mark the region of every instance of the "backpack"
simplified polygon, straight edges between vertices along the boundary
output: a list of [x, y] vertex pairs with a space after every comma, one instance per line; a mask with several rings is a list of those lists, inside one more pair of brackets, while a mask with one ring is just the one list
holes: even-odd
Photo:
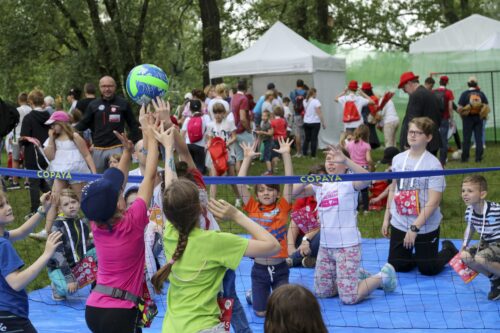
[[469, 103], [471, 107], [470, 112], [471, 115], [475, 115], [479, 114], [481, 110], [483, 105], [482, 100], [480, 94], [472, 92], [469, 96]]
[[296, 91], [295, 94], [294, 105], [295, 115], [299, 115], [304, 116], [305, 111], [304, 106], [304, 102], [305, 96], [300, 94]]
[[343, 122], [345, 123], [352, 122], [360, 120], [360, 116], [358, 110], [354, 101], [346, 101], [343, 112]]
[[190, 143], [195, 143], [202, 140], [203, 138], [203, 121], [201, 113], [197, 113], [191, 117], [187, 126], [187, 132]]
[[208, 149], [212, 160], [213, 165], [216, 171], [218, 176], [222, 176], [226, 172], [228, 168], [228, 153], [227, 146], [224, 140], [220, 137], [214, 137], [210, 142]]
[[2, 138], [12, 131], [18, 125], [20, 118], [19, 112], [13, 104], [7, 103], [0, 99], [0, 138]]
[[445, 97], [446, 90], [437, 89], [433, 91], [438, 101], [440, 115], [443, 116], [446, 110], [447, 106], [446, 100]]

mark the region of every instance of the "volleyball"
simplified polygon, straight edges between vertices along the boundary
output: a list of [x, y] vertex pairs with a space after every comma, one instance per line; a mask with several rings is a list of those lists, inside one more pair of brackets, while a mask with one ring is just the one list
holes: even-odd
[[153, 99], [159, 96], [164, 96], [168, 90], [169, 86], [169, 81], [165, 72], [160, 68], [151, 64], [143, 64], [135, 67], [131, 70], [127, 78], [126, 85], [126, 89], [128, 94], [133, 101], [140, 105], [147, 104]]

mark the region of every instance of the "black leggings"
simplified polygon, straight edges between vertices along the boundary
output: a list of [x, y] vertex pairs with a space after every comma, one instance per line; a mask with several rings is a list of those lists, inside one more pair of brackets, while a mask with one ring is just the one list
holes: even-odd
[[307, 156], [308, 149], [309, 143], [311, 146], [311, 156], [314, 157], [316, 156], [316, 153], [318, 141], [318, 137], [321, 125], [320, 123], [304, 123], [303, 127], [304, 129], [305, 138], [303, 144], [302, 151], [303, 149], [303, 156]]
[[403, 245], [403, 241], [407, 233], [395, 228], [391, 225], [391, 229], [390, 246], [388, 262], [393, 265], [396, 271], [401, 272], [407, 272], [411, 270], [416, 266], [421, 274], [431, 276], [440, 273], [444, 267], [451, 259], [455, 254], [449, 250], [443, 250], [438, 253], [440, 228], [436, 229], [435, 231], [424, 234], [418, 234], [415, 241], [415, 254], [412, 249], [406, 249]]
[[93, 333], [141, 333], [142, 329], [137, 326], [137, 324], [139, 317], [139, 312], [136, 307], [131, 309], [117, 308], [98, 308], [90, 306], [86, 306], [85, 317], [87, 325]]
[[32, 333], [37, 333], [36, 329], [33, 326], [29, 319], [16, 316], [10, 312], [6, 311], [0, 311], [0, 332], [9, 332]]

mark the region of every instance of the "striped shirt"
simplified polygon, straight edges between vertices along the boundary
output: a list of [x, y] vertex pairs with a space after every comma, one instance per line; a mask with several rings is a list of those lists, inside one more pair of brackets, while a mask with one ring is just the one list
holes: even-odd
[[466, 235], [465, 239], [468, 239], [470, 231], [474, 230], [480, 234], [482, 240], [489, 243], [494, 242], [500, 242], [500, 204], [498, 203], [486, 201], [487, 208], [486, 209], [486, 214], [480, 213], [479, 214], [473, 210], [472, 206], [467, 207], [465, 214], [465, 220], [468, 224]]

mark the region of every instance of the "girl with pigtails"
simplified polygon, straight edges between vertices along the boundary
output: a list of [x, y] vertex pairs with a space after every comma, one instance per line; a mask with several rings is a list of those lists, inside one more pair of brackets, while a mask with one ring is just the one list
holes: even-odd
[[152, 281], [157, 293], [161, 290], [168, 277], [170, 284], [167, 297], [168, 310], [164, 320], [162, 332], [184, 332], [188, 333], [205, 332], [217, 333], [225, 332], [224, 325], [219, 319], [220, 312], [217, 299], [226, 270], [237, 268], [243, 256], [256, 257], [272, 256], [279, 251], [280, 246], [276, 239], [264, 229], [253, 222], [236, 208], [223, 200], [211, 200], [208, 206], [209, 210], [216, 218], [234, 221], [249, 233], [254, 239], [246, 239], [233, 234], [199, 229], [199, 217], [202, 209], [199, 198], [198, 187], [191, 181], [177, 178], [173, 156], [176, 128], [172, 127], [167, 130], [162, 128], [154, 133], [156, 137], [165, 148], [165, 189], [163, 203], [163, 209], [168, 222], [164, 232], [164, 249], [169, 262], [153, 276]]

